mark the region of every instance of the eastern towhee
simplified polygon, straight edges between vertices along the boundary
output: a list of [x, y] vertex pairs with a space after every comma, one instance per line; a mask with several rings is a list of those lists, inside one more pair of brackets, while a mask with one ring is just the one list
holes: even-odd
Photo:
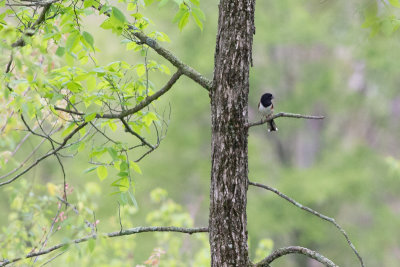
[[[272, 101], [272, 99], [274, 99], [273, 95], [270, 93], [266, 93], [261, 96], [261, 98], [258, 107], [259, 110], [262, 115], [266, 116], [266, 118], [272, 116], [274, 107]], [[278, 129], [276, 126], [275, 122], [272, 120], [271, 119], [268, 123], [268, 131], [278, 131]]]

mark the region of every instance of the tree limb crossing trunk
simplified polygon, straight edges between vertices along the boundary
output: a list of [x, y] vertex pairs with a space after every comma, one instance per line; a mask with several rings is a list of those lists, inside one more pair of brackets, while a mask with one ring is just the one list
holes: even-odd
[[210, 90], [212, 119], [212, 159], [209, 230], [212, 266], [247, 266], [249, 262], [248, 256], [247, 233], [247, 217], [246, 213], [248, 178], [248, 162], [247, 147], [248, 127], [247, 129], [248, 118], [249, 71], [251, 60], [253, 35], [255, 31], [254, 20], [254, 10], [255, 0], [221, 0], [219, 6], [219, 18], [215, 57], [214, 81], [212, 90]]

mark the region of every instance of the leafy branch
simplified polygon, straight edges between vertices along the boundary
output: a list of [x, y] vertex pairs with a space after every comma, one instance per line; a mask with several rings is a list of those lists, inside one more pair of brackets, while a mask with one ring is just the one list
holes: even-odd
[[17, 262], [24, 259], [41, 256], [62, 248], [66, 248], [68, 246], [72, 244], [77, 244], [101, 237], [108, 238], [118, 237], [135, 234], [149, 232], [177, 232], [181, 233], [190, 234], [208, 232], [208, 227], [190, 228], [186, 228], [170, 226], [163, 227], [157, 226], [153, 226], [151, 227], [137, 227], [124, 230], [117, 231], [103, 234], [94, 234], [67, 242], [61, 243], [39, 252], [33, 252], [28, 254], [23, 257], [14, 258], [10, 260], [4, 259], [0, 262], [0, 267], [5, 266], [9, 264]]

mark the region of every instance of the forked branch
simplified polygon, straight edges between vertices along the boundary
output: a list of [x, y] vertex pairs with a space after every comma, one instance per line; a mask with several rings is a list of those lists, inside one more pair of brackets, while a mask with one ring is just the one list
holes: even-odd
[[158, 44], [158, 42], [144, 34], [138, 29], [130, 24], [129, 29], [134, 36], [141, 42], [149, 46], [161, 56], [168, 60], [170, 63], [182, 71], [183, 74], [202, 86], [204, 88], [210, 92], [212, 86], [212, 82], [206, 78], [194, 69], [188, 65], [184, 63], [173, 54], [169, 51]]
[[271, 263], [276, 259], [280, 257], [285, 255], [294, 253], [298, 254], [302, 254], [319, 262], [323, 264], [328, 267], [338, 267], [338, 265], [337, 265], [327, 258], [319, 253], [310, 249], [298, 246], [291, 246], [289, 247], [279, 248], [273, 252], [259, 263], [255, 264], [255, 267], [270, 267], [269, 263]]
[[297, 207], [306, 211], [316, 216], [333, 224], [342, 234], [345, 238], [347, 242], [357, 257], [362, 267], [364, 267], [363, 259], [362, 258], [351, 241], [350, 240], [346, 232], [345, 231], [334, 219], [324, 215], [308, 207], [304, 206], [276, 189], [266, 185], [249, 181], [249, 185], [250, 185], [262, 188], [270, 191], [276, 194], [280, 197], [288, 201]]
[[[111, 113], [107, 114], [99, 114], [101, 113], [96, 114], [96, 118], [109, 119], [122, 119], [135, 113], [141, 110], [146, 107], [170, 90], [172, 87], [180, 77], [183, 73], [178, 69], [172, 76], [168, 82], [158, 91], [152, 95], [147, 97], [133, 108], [122, 111], [120, 113], [112, 114]], [[86, 115], [85, 113], [77, 111], [69, 110], [68, 110], [64, 108], [55, 106], [54, 109], [57, 110], [65, 112], [71, 114], [82, 116]]]
[[[138, 40], [137, 42], [141, 44], [145, 44], [149, 46], [161, 56], [167, 60], [173, 65], [179, 69], [183, 74], [191, 79], [200, 85], [208, 91], [210, 91], [212, 87], [212, 81], [206, 78], [201, 74], [197, 71], [182, 61], [171, 52], [159, 45], [157, 41], [149, 37], [145, 34], [139, 29], [133, 25], [129, 23], [128, 28], [129, 33], [133, 35]], [[103, 7], [101, 3], [97, 8], [93, 7], [99, 11], [101, 11]], [[104, 12], [105, 15], [109, 17], [111, 13], [107, 12]]]
[[14, 181], [21, 177], [21, 176], [29, 171], [38, 164], [42, 161], [50, 156], [54, 155], [64, 148], [72, 137], [88, 124], [89, 123], [85, 122], [81, 124], [76, 128], [68, 135], [64, 138], [62, 143], [56, 148], [47, 153], [41, 157], [39, 158], [28, 167], [21, 172], [17, 175], [10, 179], [4, 182], [0, 183], [0, 187], [9, 184]]

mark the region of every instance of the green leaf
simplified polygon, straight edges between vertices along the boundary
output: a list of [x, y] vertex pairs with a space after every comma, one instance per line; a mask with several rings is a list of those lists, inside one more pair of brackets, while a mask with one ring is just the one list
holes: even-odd
[[146, 72], [146, 68], [145, 68], [144, 64], [139, 64], [137, 65], [136, 66], [136, 71], [139, 77], [143, 76]]
[[62, 57], [65, 53], [65, 48], [60, 46], [60, 47], [57, 48], [56, 53], [57, 56]]
[[89, 91], [93, 91], [96, 87], [96, 78], [92, 75], [90, 75], [87, 79], [86, 81], [87, 85], [87, 90]]
[[69, 66], [73, 66], [75, 61], [75, 59], [70, 53], [66, 53], [65, 55], [65, 59], [67, 63]]
[[136, 162], [132, 161], [130, 161], [130, 166], [136, 173], [141, 174], [142, 174], [142, 172], [139, 166]]
[[113, 161], [117, 161], [118, 159], [118, 154], [117, 150], [113, 149], [115, 148], [109, 147], [108, 146], [107, 150], [109, 154], [113, 160]]
[[195, 22], [201, 30], [202, 32], [203, 28], [203, 24], [199, 18], [196, 13], [192, 12], [192, 15], [195, 21]]
[[144, 116], [142, 118], [143, 121], [147, 127], [150, 126], [153, 121], [158, 119], [156, 115], [154, 113], [150, 112], [149, 112]]
[[61, 137], [64, 137], [71, 133], [72, 131], [75, 127], [76, 126], [75, 123], [72, 123], [62, 132]]
[[132, 192], [129, 190], [128, 192], [132, 202], [137, 209], [139, 208], [138, 205], [138, 204]]
[[200, 1], [198, 0], [190, 0], [195, 6], [199, 6], [200, 5]]
[[171, 42], [171, 41], [168, 35], [162, 32], [157, 32], [157, 40], [164, 42]]
[[128, 191], [129, 189], [129, 181], [128, 177], [123, 177], [119, 183], [119, 190], [122, 192]]
[[70, 51], [78, 44], [79, 40], [77, 37], [78, 37], [78, 34], [75, 32], [74, 32], [70, 34], [67, 39], [65, 48], [69, 51]]
[[127, 50], [131, 50], [137, 47], [137, 44], [134, 42], [129, 42], [128, 44], [127, 42], [126, 49]]
[[136, 4], [135, 4], [131, 2], [129, 2], [127, 6], [127, 11], [132, 11], [136, 9]]
[[94, 47], [94, 40], [93, 36], [89, 33], [85, 31], [82, 34], [83, 37], [88, 44], [92, 47], [93, 51], [95, 50]]
[[126, 18], [124, 14], [119, 9], [115, 7], [112, 7], [112, 15], [120, 21], [122, 22], [126, 22]]
[[109, 120], [108, 125], [113, 132], [115, 132], [117, 130], [117, 126], [116, 123], [115, 123], [111, 121], [110, 122]]
[[81, 87], [82, 86], [78, 83], [74, 81], [71, 81], [67, 83], [66, 86], [71, 92], [76, 93], [80, 91]]
[[108, 174], [107, 168], [104, 166], [102, 165], [98, 167], [97, 170], [97, 174], [100, 180], [102, 181], [107, 178]]
[[84, 2], [84, 6], [85, 8], [93, 6], [96, 2], [95, 0], [85, 0]]
[[187, 9], [181, 8], [180, 8], [176, 15], [174, 17], [172, 21], [174, 23], [180, 21], [184, 15], [188, 12]]
[[178, 28], [182, 31], [182, 30], [187, 24], [189, 20], [189, 16], [190, 16], [189, 12], [186, 12], [181, 19], [178, 24]]
[[85, 122], [89, 122], [93, 120], [95, 118], [96, 118], [97, 113], [92, 113], [90, 114], [89, 114], [85, 116]]
[[206, 17], [205, 19], [205, 15], [204, 12], [199, 8], [195, 7], [193, 8], [192, 9], [192, 13], [196, 15], [200, 20], [205, 21]]
[[119, 172], [117, 175], [117, 176], [122, 177], [128, 177], [129, 173], [128, 175], [128, 172]]
[[88, 173], [93, 171], [98, 168], [96, 167], [98, 166], [93, 166], [95, 167], [91, 167], [83, 171], [83, 173]]
[[125, 172], [128, 171], [128, 163], [126, 161], [122, 161], [120, 165], [120, 170], [121, 172]]
[[94, 239], [89, 239], [88, 242], [88, 249], [90, 253], [92, 253], [94, 249], [96, 244], [96, 240]]
[[101, 28], [106, 29], [112, 29], [113, 27], [113, 25], [111, 21], [111, 18], [107, 18], [100, 26]]

